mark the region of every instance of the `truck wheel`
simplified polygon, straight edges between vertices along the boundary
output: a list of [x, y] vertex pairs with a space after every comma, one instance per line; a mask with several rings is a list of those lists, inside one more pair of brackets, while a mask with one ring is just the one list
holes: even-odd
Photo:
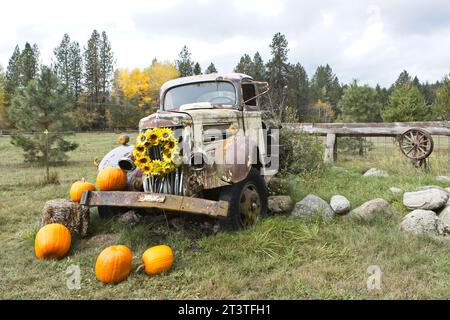
[[118, 215], [120, 212], [120, 208], [116, 207], [104, 206], [97, 207], [97, 208], [99, 216], [102, 219], [109, 219], [116, 215]]
[[257, 220], [267, 215], [267, 202], [268, 194], [266, 185], [264, 180], [256, 169], [252, 168], [246, 178], [241, 182], [222, 188], [220, 191], [219, 200], [229, 201], [229, 207], [227, 219], [219, 220], [220, 227], [229, 230], [237, 230], [246, 228], [256, 223]]

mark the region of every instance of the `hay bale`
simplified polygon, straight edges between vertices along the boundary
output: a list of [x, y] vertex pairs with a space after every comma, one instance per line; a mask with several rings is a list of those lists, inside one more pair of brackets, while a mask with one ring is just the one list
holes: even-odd
[[43, 209], [42, 213], [41, 226], [52, 223], [59, 223], [64, 225], [72, 232], [78, 234], [83, 237], [87, 234], [90, 218], [90, 214], [89, 207], [83, 206], [78, 203], [63, 199], [55, 199], [46, 202]]

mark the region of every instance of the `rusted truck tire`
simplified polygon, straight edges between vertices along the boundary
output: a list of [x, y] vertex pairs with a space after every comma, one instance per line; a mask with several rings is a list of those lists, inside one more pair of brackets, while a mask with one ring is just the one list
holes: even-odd
[[219, 200], [229, 201], [229, 209], [227, 218], [219, 221], [220, 227], [226, 230], [237, 230], [246, 228], [256, 223], [257, 220], [266, 216], [268, 209], [268, 194], [267, 187], [264, 180], [256, 169], [252, 168], [246, 178], [241, 182], [225, 187], [221, 188], [219, 195]]

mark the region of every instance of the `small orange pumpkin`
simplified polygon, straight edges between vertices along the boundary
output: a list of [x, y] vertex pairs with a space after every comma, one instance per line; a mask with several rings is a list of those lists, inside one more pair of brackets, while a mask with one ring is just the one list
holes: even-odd
[[145, 268], [145, 272], [150, 275], [155, 275], [164, 272], [168, 270], [172, 267], [174, 259], [173, 251], [169, 246], [165, 245], [158, 245], [148, 249], [143, 253], [142, 260]]
[[52, 223], [44, 226], [40, 229], [36, 235], [35, 240], [35, 253], [37, 258], [42, 259], [50, 259], [54, 258], [59, 259], [63, 258], [69, 250], [71, 245], [71, 234], [69, 230], [63, 224]]
[[96, 181], [97, 187], [102, 191], [121, 191], [126, 189], [127, 185], [127, 176], [125, 172], [121, 169], [116, 167], [106, 167], [98, 173]]
[[98, 280], [104, 283], [117, 283], [126, 280], [131, 271], [132, 259], [132, 252], [127, 246], [123, 245], [116, 245], [105, 248], [99, 255], [96, 261], [95, 270], [96, 276]]
[[70, 189], [70, 197], [72, 201], [76, 202], [80, 202], [83, 192], [87, 190], [90, 191], [96, 191], [95, 187], [92, 183], [86, 182], [84, 178], [83, 178], [79, 181], [75, 181], [77, 182], [73, 183]]

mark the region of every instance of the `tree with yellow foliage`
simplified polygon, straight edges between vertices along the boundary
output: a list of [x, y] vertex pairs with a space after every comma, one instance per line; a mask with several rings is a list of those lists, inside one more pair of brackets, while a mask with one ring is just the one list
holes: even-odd
[[158, 109], [159, 101], [159, 90], [163, 83], [169, 80], [177, 78], [181, 75], [174, 65], [168, 62], [162, 63], [154, 60], [150, 66], [142, 70], [137, 68], [132, 70], [124, 69], [120, 69], [116, 71], [112, 97], [112, 103], [108, 111], [108, 123], [109, 127], [125, 127], [129, 128], [136, 127], [140, 118], [154, 112]]
[[127, 69], [118, 70], [116, 74], [114, 95], [122, 96], [134, 103], [140, 108], [156, 110], [159, 101], [159, 89], [163, 83], [169, 80], [177, 78], [180, 76], [179, 72], [173, 64], [167, 62], [162, 63], [155, 60], [150, 66], [142, 70], [136, 68], [130, 71]]

